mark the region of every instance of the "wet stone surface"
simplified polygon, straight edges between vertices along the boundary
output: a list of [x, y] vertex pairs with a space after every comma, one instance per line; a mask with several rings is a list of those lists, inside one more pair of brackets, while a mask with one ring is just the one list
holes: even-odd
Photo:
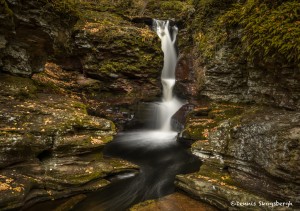
[[84, 104], [68, 96], [42, 93], [38, 92], [38, 86], [31, 80], [7, 75], [3, 75], [0, 80], [1, 87], [0, 106], [0, 168], [0, 188], [1, 196], [0, 201], [1, 209], [19, 208], [25, 204], [31, 204], [43, 200], [55, 199], [72, 195], [78, 192], [96, 190], [105, 186], [110, 183], [105, 177], [124, 171], [137, 171], [137, 166], [123, 160], [110, 158], [103, 158], [102, 150], [107, 143], [111, 141], [116, 132], [114, 124], [109, 120], [88, 115]]
[[250, 200], [271, 202], [277, 200], [283, 202], [292, 202], [294, 207], [299, 207], [299, 169], [297, 163], [299, 163], [299, 132], [300, 121], [299, 112], [258, 106], [253, 106], [238, 104], [214, 104], [208, 107], [195, 108], [188, 118], [182, 137], [194, 141], [191, 149], [193, 154], [197, 156], [204, 162], [198, 173], [187, 175], [181, 175], [177, 177], [176, 184], [178, 187], [201, 199], [213, 204], [221, 209], [226, 208], [230, 208], [230, 200], [244, 201], [246, 202]]

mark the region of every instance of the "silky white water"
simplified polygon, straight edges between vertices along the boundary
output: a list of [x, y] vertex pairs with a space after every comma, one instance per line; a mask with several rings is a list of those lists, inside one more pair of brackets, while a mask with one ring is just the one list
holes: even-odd
[[[168, 21], [164, 21], [154, 20], [155, 29], [161, 39], [162, 49], [164, 53], [164, 64], [161, 76], [163, 88], [163, 93], [162, 102], [154, 102], [141, 105], [141, 110], [141, 122], [145, 121], [145, 117], [150, 119], [151, 127], [147, 124], [142, 126], [143, 130], [137, 128], [117, 134], [112, 142], [107, 143], [101, 155], [109, 157], [118, 157], [129, 161], [139, 166], [139, 171], [133, 170], [132, 168], [124, 169], [123, 173], [116, 172], [105, 177], [111, 184], [103, 189], [87, 194], [87, 197], [73, 208], [74, 211], [91, 210], [127, 210], [135, 204], [148, 200], [156, 199], [171, 194], [175, 192], [174, 180], [176, 175], [190, 173], [197, 171], [200, 167], [200, 160], [187, 151], [180, 143], [176, 141], [178, 132], [171, 130], [171, 118], [183, 104], [174, 96], [173, 91], [175, 83], [175, 72], [177, 60], [177, 55], [175, 49], [175, 45], [177, 30], [176, 26], [170, 27]], [[49, 166], [54, 171], [59, 165]], [[47, 209], [48, 204], [43, 206]], [[135, 112], [135, 119], [138, 119]], [[157, 117], [160, 124], [157, 124]], [[39, 206], [37, 210], [41, 210]]]
[[159, 119], [160, 129], [164, 131], [171, 131], [171, 119], [174, 114], [179, 110], [183, 103], [179, 101], [173, 93], [173, 89], [176, 81], [175, 77], [175, 73], [177, 62], [177, 55], [175, 45], [178, 29], [176, 26], [170, 26], [170, 21], [165, 21], [153, 19], [153, 27], [157, 34], [161, 40], [161, 44], [164, 55], [164, 63], [161, 76], [161, 80], [163, 88], [163, 97], [162, 102], [159, 106], [160, 119]]

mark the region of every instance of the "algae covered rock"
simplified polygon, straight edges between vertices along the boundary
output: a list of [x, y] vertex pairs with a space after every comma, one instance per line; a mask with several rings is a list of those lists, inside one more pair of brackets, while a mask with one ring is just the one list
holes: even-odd
[[[215, 0], [207, 1], [193, 1], [195, 11], [192, 16], [183, 22], [185, 38], [180, 41], [182, 56], [184, 62], [190, 61], [189, 68], [185, 68], [192, 77], [179, 83], [178, 90], [194, 97], [208, 98], [220, 102], [248, 102], [276, 106], [295, 110], [299, 109], [299, 44], [299, 32], [298, 14], [300, 3], [293, 1], [274, 1], [272, 5], [268, 0], [258, 1], [241, 1], [233, 0], [219, 1]], [[183, 84], [194, 87], [194, 92], [188, 90]]]
[[259, 206], [259, 202], [271, 203], [269, 201], [261, 197], [255, 195], [233, 185], [226, 182], [229, 176], [225, 174], [219, 173], [220, 179], [214, 174], [208, 176], [204, 176], [200, 174], [194, 173], [195, 174], [183, 175], [177, 175], [175, 183], [179, 188], [183, 190], [197, 198], [223, 210], [240, 210], [242, 206], [244, 209], [251, 210], [269, 210], [265, 207]]
[[176, 193], [171, 194], [163, 197], [159, 199], [152, 200], [148, 200], [135, 205], [128, 210], [133, 211], [144, 211], [159, 210], [163, 211], [164, 210], [202, 210], [211, 211], [215, 211], [217, 210], [213, 207], [209, 205], [195, 200], [181, 193], [176, 192]]
[[41, 93], [41, 87], [31, 79], [1, 74], [0, 85], [5, 88], [1, 90], [0, 103], [0, 177], [0, 209], [9, 209], [21, 207], [25, 204], [31, 204], [43, 200], [55, 199], [72, 195], [79, 192], [96, 190], [105, 186], [111, 182], [105, 179], [108, 175], [115, 174], [121, 171], [136, 171], [137, 167], [129, 162], [111, 158], [103, 158], [102, 150], [106, 143], [110, 142], [116, 132], [114, 124], [109, 120], [88, 115], [84, 104], [66, 95], [47, 93]]
[[232, 201], [247, 202], [252, 201], [257, 204], [253, 207], [249, 205], [248, 209], [271, 209], [267, 206], [259, 206], [259, 201], [268, 202], [278, 201], [283, 202], [291, 202], [293, 207], [299, 207], [299, 168], [297, 163], [299, 163], [299, 113], [294, 111], [288, 111], [280, 109], [259, 107], [257, 106], [216, 104], [209, 109], [205, 108], [196, 108], [187, 122], [186, 128], [183, 132], [183, 135], [194, 140], [191, 150], [193, 154], [199, 157], [204, 163], [199, 172], [194, 174], [178, 176], [176, 182], [177, 185], [184, 190], [222, 209], [235, 209], [230, 203]]
[[146, 92], [152, 90], [159, 91], [154, 87], [158, 84], [158, 79], [162, 65], [162, 59], [159, 40], [156, 35], [148, 26], [138, 27], [126, 19], [115, 13], [87, 10], [85, 16], [76, 24], [74, 35], [75, 48], [81, 62], [83, 71], [87, 76], [103, 81], [103, 90], [122, 93], [138, 93], [142, 91]]

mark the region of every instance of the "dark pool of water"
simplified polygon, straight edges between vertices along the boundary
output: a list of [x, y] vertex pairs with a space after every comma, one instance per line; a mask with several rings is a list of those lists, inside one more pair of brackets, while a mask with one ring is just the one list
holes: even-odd
[[123, 179], [117, 180], [107, 187], [100, 191], [89, 194], [87, 198], [73, 209], [77, 211], [90, 210], [124, 210], [134, 204], [145, 200], [158, 198], [174, 192], [175, 188], [174, 183], [175, 175], [193, 172], [198, 170], [200, 166], [200, 162], [196, 157], [192, 155], [186, 147], [176, 141], [176, 132], [146, 131], [135, 131], [131, 132], [120, 133], [112, 142], [107, 145], [104, 151], [104, 156], [119, 157], [128, 160], [140, 166], [140, 173], [134, 176], [125, 174]]

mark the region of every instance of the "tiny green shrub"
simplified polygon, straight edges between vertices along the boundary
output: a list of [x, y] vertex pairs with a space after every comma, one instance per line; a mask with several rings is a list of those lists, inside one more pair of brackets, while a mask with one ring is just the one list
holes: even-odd
[[7, 2], [4, 0], [0, 0], [0, 14], [2, 14], [12, 16], [13, 14], [12, 10], [8, 7]]

